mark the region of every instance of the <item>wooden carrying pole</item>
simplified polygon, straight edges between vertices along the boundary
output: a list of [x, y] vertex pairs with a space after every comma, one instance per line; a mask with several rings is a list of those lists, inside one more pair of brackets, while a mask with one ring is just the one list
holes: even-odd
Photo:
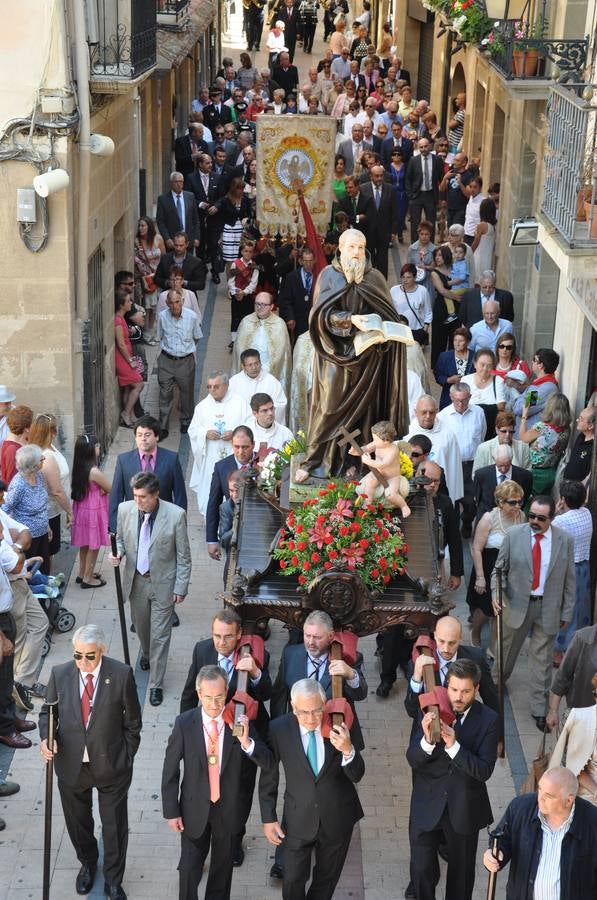
[[[431, 693], [436, 687], [434, 670], [435, 664], [435, 658], [432, 650], [428, 647], [421, 647], [420, 651], [422, 655], [429, 657], [429, 664], [425, 663], [423, 670], [423, 683], [425, 693]], [[435, 719], [431, 722], [430, 729], [430, 733], [431, 743], [436, 743], [440, 741], [441, 737], [441, 727], [439, 706], [430, 706], [428, 711], [435, 710]]]
[[[241, 737], [243, 732], [243, 727], [239, 720], [240, 716], [245, 715], [245, 704], [239, 701], [235, 701], [234, 706], [234, 721], [232, 731], [234, 737]], [[247, 671], [237, 670], [237, 681], [236, 692], [248, 693], [248, 689], [249, 677]], [[250, 644], [242, 644], [242, 637], [241, 640], [241, 645], [239, 649], [239, 659], [243, 659], [252, 655]]]
[[[334, 700], [343, 698], [343, 680], [341, 675], [331, 675], [332, 693], [332, 699]], [[342, 645], [339, 641], [333, 640], [330, 647], [330, 657], [332, 661], [343, 660], [343, 649]], [[332, 725], [337, 726], [343, 723], [344, 719], [342, 713], [334, 712], [332, 715]]]
[[[121, 575], [119, 566], [113, 566], [115, 581], [120, 625], [124, 659], [126, 664], [130, 666], [130, 659], [126, 619], [124, 609], [124, 599], [122, 587]], [[112, 556], [117, 557], [118, 555], [117, 542], [115, 533], [110, 533], [111, 548]]]
[[[42, 900], [49, 900], [50, 894], [51, 843], [52, 823], [53, 785], [54, 762], [52, 758], [46, 762], [45, 793], [44, 822], [43, 880], [42, 895]], [[55, 712], [58, 701], [47, 703], [48, 711], [48, 729], [47, 746], [53, 751], [55, 736]]]
[[500, 569], [495, 568], [496, 580], [496, 599], [499, 605], [499, 610], [496, 616], [496, 654], [498, 698], [498, 738], [497, 753], [498, 757], [503, 759], [505, 756], [505, 730], [504, 707], [505, 698], [504, 695], [504, 682], [503, 635], [502, 608], [503, 599], [502, 582], [502, 573]]

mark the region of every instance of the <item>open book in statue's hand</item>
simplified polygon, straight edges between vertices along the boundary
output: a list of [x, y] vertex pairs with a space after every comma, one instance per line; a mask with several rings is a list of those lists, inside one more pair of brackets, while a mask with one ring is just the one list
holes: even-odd
[[389, 341], [396, 341], [408, 345], [414, 345], [415, 342], [410, 328], [397, 322], [382, 320], [381, 316], [375, 313], [367, 315], [354, 315], [351, 320], [358, 330], [353, 338], [356, 356], [360, 355], [371, 346]]

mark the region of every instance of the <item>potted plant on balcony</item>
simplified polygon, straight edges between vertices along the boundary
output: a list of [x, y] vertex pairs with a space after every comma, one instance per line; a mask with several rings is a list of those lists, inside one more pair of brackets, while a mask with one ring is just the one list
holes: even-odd
[[480, 41], [480, 50], [487, 57], [491, 58], [503, 56], [506, 52], [506, 47], [500, 25], [500, 22], [494, 22], [489, 33]]
[[539, 67], [539, 49], [531, 44], [543, 39], [547, 25], [547, 21], [543, 15], [539, 15], [533, 26], [527, 21], [517, 21], [514, 26], [513, 70], [516, 76], [532, 77], [536, 75]]

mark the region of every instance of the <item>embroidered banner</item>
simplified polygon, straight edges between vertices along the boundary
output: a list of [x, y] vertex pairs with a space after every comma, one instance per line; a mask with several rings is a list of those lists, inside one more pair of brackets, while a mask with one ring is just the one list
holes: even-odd
[[257, 184], [257, 208], [256, 217], [262, 234], [274, 234], [279, 231], [283, 237], [306, 233], [300, 212], [296, 190], [297, 179], [302, 182], [305, 199], [318, 233], [323, 234], [327, 231], [331, 216], [333, 196], [332, 181], [334, 170], [335, 142], [337, 130], [336, 119], [319, 116], [287, 115], [261, 115], [256, 118]]

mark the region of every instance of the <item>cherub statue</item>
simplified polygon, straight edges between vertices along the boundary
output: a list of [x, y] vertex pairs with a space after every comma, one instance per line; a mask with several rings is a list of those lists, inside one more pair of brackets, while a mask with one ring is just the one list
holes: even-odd
[[[385, 476], [389, 483], [385, 489], [380, 485], [373, 472], [368, 473], [360, 482], [357, 488], [357, 492], [365, 496], [368, 502], [372, 503], [382, 495], [395, 507], [399, 508], [403, 519], [411, 515], [411, 511], [405, 499], [409, 493], [409, 482], [401, 473], [401, 463], [400, 452], [409, 446], [404, 442], [395, 443], [398, 435], [394, 426], [390, 421], [381, 421], [372, 426], [372, 441], [362, 448], [362, 462], [370, 468]], [[348, 452], [352, 455], [359, 455], [354, 448], [350, 448]]]

